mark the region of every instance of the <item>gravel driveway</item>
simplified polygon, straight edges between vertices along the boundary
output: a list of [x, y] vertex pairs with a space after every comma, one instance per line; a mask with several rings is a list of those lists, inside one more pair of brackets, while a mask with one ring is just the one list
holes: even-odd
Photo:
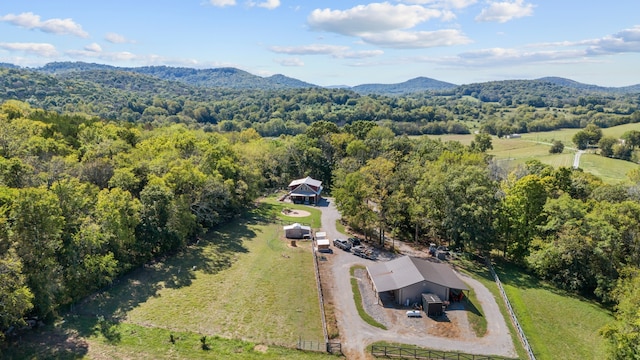
[[[380, 329], [367, 324], [360, 318], [353, 300], [349, 271], [352, 266], [358, 264], [366, 266], [375, 262], [358, 257], [334, 247], [334, 254], [327, 254], [328, 260], [320, 266], [330, 266], [329, 273], [332, 277], [331, 289], [343, 352], [348, 359], [366, 359], [370, 358], [366, 351], [366, 346], [377, 341], [384, 341], [417, 345], [433, 349], [483, 355], [496, 355], [508, 357], [517, 357], [508, 328], [493, 296], [480, 282], [461, 274], [457, 274], [476, 294], [486, 318], [488, 331], [484, 337], [478, 338], [469, 330], [465, 311], [451, 307], [447, 312], [450, 322], [456, 324], [459, 332], [453, 338], [431, 335], [429, 328], [443, 325], [427, 317], [419, 318], [407, 318], [402, 310], [384, 308], [376, 303], [375, 295], [367, 281], [365, 272], [356, 273], [367, 311], [371, 315], [386, 326], [387, 330]], [[331, 198], [325, 198], [318, 208], [322, 211], [322, 231], [326, 232], [329, 239], [347, 238], [347, 235], [338, 232], [335, 225], [340, 216]], [[385, 261], [389, 259], [381, 258], [377, 261]], [[417, 255], [414, 251], [411, 255]]]

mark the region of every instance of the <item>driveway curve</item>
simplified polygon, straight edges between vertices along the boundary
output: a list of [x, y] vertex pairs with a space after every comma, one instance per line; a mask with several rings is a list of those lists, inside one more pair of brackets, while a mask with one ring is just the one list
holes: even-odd
[[[368, 359], [366, 348], [369, 344], [378, 341], [384, 341], [409, 344], [445, 351], [457, 351], [465, 353], [483, 355], [496, 355], [508, 357], [516, 357], [517, 355], [507, 326], [494, 297], [481, 283], [467, 276], [459, 274], [460, 278], [472, 288], [478, 299], [487, 320], [487, 334], [481, 338], [474, 338], [469, 340], [445, 338], [431, 335], [423, 332], [417, 333], [392, 327], [388, 330], [379, 329], [368, 324], [361, 319], [358, 313], [354, 302], [350, 279], [350, 268], [355, 265], [371, 265], [373, 261], [354, 256], [350, 253], [334, 249], [334, 253], [330, 256], [330, 273], [333, 277], [331, 293], [340, 334], [342, 350], [348, 359]], [[330, 239], [343, 238], [348, 236], [337, 231], [336, 223], [341, 217], [339, 212], [336, 208], [332, 198], [326, 198], [318, 207], [321, 211], [322, 231], [325, 231]]]

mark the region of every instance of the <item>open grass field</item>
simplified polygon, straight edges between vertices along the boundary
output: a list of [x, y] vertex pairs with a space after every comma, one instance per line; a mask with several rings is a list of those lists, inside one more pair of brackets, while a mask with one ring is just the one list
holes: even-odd
[[594, 302], [564, 292], [537, 280], [518, 269], [513, 267], [496, 265], [495, 269], [499, 276], [517, 316], [537, 359], [541, 360], [550, 359], [601, 359], [606, 358], [606, 343], [599, 335], [599, 330], [606, 324], [613, 320], [611, 313]]
[[592, 174], [602, 179], [606, 183], [612, 184], [621, 182], [622, 181], [626, 181], [627, 177], [626, 175], [630, 170], [638, 167], [640, 165], [627, 161], [603, 157], [595, 154], [586, 153], [581, 156], [580, 167]]
[[[537, 359], [606, 359], [605, 352], [606, 343], [598, 334], [599, 329], [614, 319], [610, 311], [589, 300], [559, 290], [528, 275], [517, 267], [494, 265], [495, 270], [498, 274], [517, 316]], [[474, 261], [460, 259], [455, 262], [461, 269], [483, 283], [495, 296], [511, 330], [519, 357], [523, 359], [528, 358], [515, 334], [497, 287], [486, 267]]]
[[[562, 129], [553, 131], [522, 134], [522, 138], [509, 139], [492, 137], [493, 150], [487, 152], [495, 157], [496, 161], [507, 169], [512, 169], [526, 161], [535, 159], [557, 168], [561, 166], [572, 167], [574, 155], [576, 151], [572, 142], [573, 135], [582, 129]], [[599, 177], [605, 182], [611, 184], [627, 181], [626, 175], [629, 170], [637, 167], [639, 165], [630, 162], [602, 157], [594, 154], [585, 154], [581, 157], [580, 168], [587, 172]], [[603, 136], [612, 136], [618, 138], [627, 131], [634, 130], [640, 131], [640, 123], [635, 123], [602, 129]], [[443, 141], [458, 141], [468, 146], [474, 138], [473, 134], [468, 135], [452, 135], [432, 136]], [[550, 145], [555, 140], [560, 140], [566, 145], [563, 154], [549, 154]]]
[[[284, 239], [282, 224], [289, 221], [281, 217], [282, 204], [270, 201], [261, 205], [233, 223], [213, 231], [183, 252], [145, 266], [120, 279], [118, 283], [75, 306], [60, 327], [33, 339], [42, 348], [43, 339], [51, 338], [52, 343], [43, 345], [47, 348], [65, 347], [71, 339], [80, 344], [71, 358], [215, 358], [204, 355], [200, 342], [201, 336], [207, 336], [211, 347], [229, 348], [239, 356], [224, 356], [224, 358], [318, 358], [317, 354], [301, 352], [284, 348], [294, 348], [298, 339], [322, 341], [323, 333], [310, 242], [297, 242], [297, 247], [292, 247], [289, 240]], [[295, 220], [310, 223], [320, 219], [319, 211], [306, 207], [313, 215]], [[51, 356], [23, 356], [18, 352], [15, 358], [47, 358]], [[180, 339], [174, 343], [169, 342], [171, 333]]]

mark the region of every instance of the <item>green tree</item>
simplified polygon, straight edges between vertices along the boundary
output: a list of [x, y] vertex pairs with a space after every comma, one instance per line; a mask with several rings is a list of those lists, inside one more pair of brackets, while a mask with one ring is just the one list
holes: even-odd
[[459, 247], [470, 251], [477, 250], [487, 250], [492, 247], [494, 234], [493, 223], [493, 214], [497, 202], [496, 197], [497, 187], [495, 182], [491, 179], [482, 154], [449, 153], [445, 151], [438, 161], [430, 164], [426, 167], [422, 178], [418, 183], [415, 190], [415, 196], [421, 201], [426, 223], [434, 229], [429, 232], [451, 242], [454, 247]]
[[554, 154], [558, 154], [563, 152], [564, 148], [564, 144], [559, 140], [554, 140], [550, 149], [549, 148], [549, 153]]
[[11, 229], [10, 238], [15, 245], [16, 252], [22, 261], [26, 282], [34, 296], [34, 311], [43, 318], [51, 316], [54, 312], [63, 286], [61, 273], [62, 269], [57, 259], [62, 243], [61, 235], [64, 223], [57, 197], [52, 193], [42, 188], [27, 188], [19, 191], [12, 205], [11, 216], [13, 223]]
[[636, 268], [630, 267], [624, 270], [621, 280], [619, 280], [614, 293], [618, 303], [616, 307], [615, 318], [615, 322], [604, 327], [600, 332], [609, 343], [609, 358], [617, 360], [636, 359], [640, 359], [640, 312], [637, 311], [640, 307], [640, 270]]
[[583, 150], [590, 146], [598, 143], [603, 136], [602, 131], [597, 125], [593, 124], [589, 124], [582, 130], [577, 132], [572, 139], [574, 143], [578, 148]]
[[491, 139], [491, 135], [484, 133], [479, 133], [474, 136], [474, 140], [472, 141], [470, 145], [470, 149], [473, 151], [481, 152], [485, 152], [488, 150], [493, 149], [493, 147]]
[[614, 138], [616, 137], [604, 136], [606, 137], [602, 137], [598, 143], [598, 146], [600, 150], [600, 154], [603, 156], [608, 157], [612, 157], [614, 152], [613, 153], [613, 149], [614, 145], [618, 143], [618, 139]]
[[26, 284], [26, 280], [23, 274], [23, 265], [13, 249], [9, 251], [0, 255], [0, 340], [4, 339], [5, 331], [12, 326], [20, 326], [25, 325], [24, 318], [33, 307], [34, 296]]
[[336, 175], [335, 187], [333, 191], [337, 207], [340, 211], [343, 217], [351, 227], [359, 231], [362, 231], [365, 235], [369, 234], [376, 221], [376, 215], [368, 201], [371, 197], [371, 189], [364, 174], [359, 171], [344, 174], [339, 170]]
[[548, 196], [545, 186], [539, 177], [535, 175], [528, 175], [516, 181], [516, 182], [504, 190], [505, 196], [502, 200], [499, 207], [499, 215], [497, 218], [498, 224], [497, 228], [500, 229], [500, 236], [503, 242], [503, 253], [518, 261], [522, 261], [528, 253], [531, 240], [538, 234], [537, 229], [544, 219], [543, 212], [543, 208], [546, 202]]
[[636, 130], [632, 130], [624, 133], [621, 137], [627, 144], [633, 148], [640, 146], [640, 131]]

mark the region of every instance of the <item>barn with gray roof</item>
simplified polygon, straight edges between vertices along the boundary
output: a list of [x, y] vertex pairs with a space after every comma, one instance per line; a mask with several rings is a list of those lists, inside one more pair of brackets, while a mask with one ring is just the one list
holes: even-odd
[[368, 274], [375, 291], [379, 294], [389, 292], [397, 304], [416, 303], [422, 303], [422, 294], [427, 293], [435, 294], [445, 301], [451, 301], [459, 299], [463, 291], [469, 290], [465, 283], [460, 279], [449, 265], [409, 256], [403, 256], [390, 261], [378, 263], [367, 267]]

